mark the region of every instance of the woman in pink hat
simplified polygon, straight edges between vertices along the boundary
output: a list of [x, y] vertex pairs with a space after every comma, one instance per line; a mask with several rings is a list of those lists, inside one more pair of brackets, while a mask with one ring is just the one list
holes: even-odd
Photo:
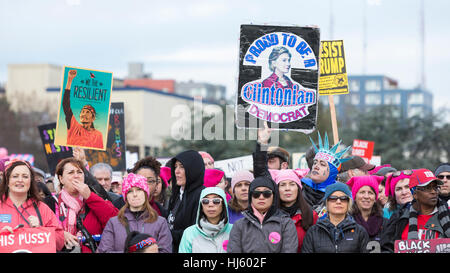
[[228, 208], [229, 222], [232, 224], [243, 217], [242, 212], [248, 208], [249, 190], [250, 183], [254, 180], [254, 176], [250, 171], [246, 170], [241, 170], [233, 174], [231, 182], [231, 188], [233, 193], [233, 197], [228, 203]]
[[402, 207], [409, 203], [413, 200], [413, 196], [411, 190], [410, 182], [410, 178], [413, 173], [413, 170], [403, 170], [392, 173], [386, 180], [385, 189], [385, 193], [388, 198], [388, 202], [385, 206], [383, 210], [383, 217], [389, 219], [397, 211]]
[[309, 227], [310, 227], [316, 223], [318, 219], [318, 215], [305, 200], [301, 191], [302, 189], [300, 178], [293, 169], [286, 169], [284, 170], [269, 170], [276, 184], [277, 184], [280, 197], [280, 208], [289, 215], [294, 222], [297, 230], [298, 240], [298, 248], [297, 252], [301, 252], [303, 240]]
[[122, 188], [123, 196], [125, 200], [125, 204], [119, 212], [117, 216], [110, 219], [106, 225], [102, 234], [102, 238], [98, 248], [97, 252], [104, 253], [123, 252], [127, 236], [133, 231], [149, 234], [156, 240], [158, 247], [158, 252], [163, 253], [172, 253], [172, 237], [166, 219], [158, 215], [156, 211], [149, 202], [150, 192], [147, 179], [143, 176], [131, 173], [124, 178]]
[[369, 236], [368, 250], [372, 252], [380, 253], [380, 239], [381, 232], [387, 221], [387, 219], [383, 217], [382, 204], [378, 201], [379, 189], [379, 184], [384, 178], [380, 176], [360, 176], [356, 177], [352, 177], [346, 184], [351, 188], [354, 204], [351, 209], [350, 213], [358, 224], [365, 228]]

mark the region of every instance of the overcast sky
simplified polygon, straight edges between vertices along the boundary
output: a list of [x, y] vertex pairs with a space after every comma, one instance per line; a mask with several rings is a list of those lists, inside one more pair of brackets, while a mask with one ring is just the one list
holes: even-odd
[[[321, 39], [326, 40], [331, 38], [344, 40], [348, 75], [357, 75], [363, 73], [363, 5], [367, 3], [367, 74], [382, 74], [398, 80], [400, 88], [414, 88], [420, 83], [420, 35], [419, 20], [420, 0], [337, 0], [308, 1], [226, 0], [195, 1], [189, 0], [169, 0], [163, 1], [139, 0], [45, 0], [41, 1], [11, 0], [0, 0], [0, 83], [4, 84], [7, 79], [7, 64], [18, 63], [47, 63], [91, 68], [114, 72], [115, 77], [122, 78], [126, 76], [128, 62], [143, 62], [146, 73], [152, 73], [155, 79], [195, 80], [226, 85], [229, 97], [237, 91], [239, 32], [241, 24], [316, 25], [321, 28]], [[450, 104], [448, 79], [450, 70], [450, 15], [450, 0], [434, 0], [425, 2], [425, 48], [426, 88], [434, 94], [434, 110]], [[333, 17], [333, 37], [331, 37], [330, 13]]]

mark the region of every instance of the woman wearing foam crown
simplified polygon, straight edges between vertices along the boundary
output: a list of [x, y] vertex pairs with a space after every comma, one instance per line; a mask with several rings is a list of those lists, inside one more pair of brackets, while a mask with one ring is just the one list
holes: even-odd
[[352, 158], [340, 158], [349, 150], [351, 146], [337, 153], [337, 149], [340, 144], [340, 142], [330, 148], [326, 132], [323, 145], [322, 140], [319, 133], [318, 136], [318, 141], [319, 147], [316, 146], [312, 140], [311, 141], [316, 153], [311, 170], [308, 175], [308, 177], [302, 178], [303, 193], [306, 200], [319, 215], [319, 219], [323, 217], [326, 211], [323, 199], [326, 187], [335, 183], [336, 183], [336, 178], [340, 168], [340, 164]]
[[281, 46], [279, 47], [275, 47], [272, 51], [269, 56], [268, 65], [269, 63], [269, 68], [273, 73], [266, 79], [262, 83], [263, 87], [270, 87], [275, 84], [275, 88], [293, 88], [293, 83], [286, 74], [288, 74], [291, 67], [291, 59], [292, 55], [287, 48]]

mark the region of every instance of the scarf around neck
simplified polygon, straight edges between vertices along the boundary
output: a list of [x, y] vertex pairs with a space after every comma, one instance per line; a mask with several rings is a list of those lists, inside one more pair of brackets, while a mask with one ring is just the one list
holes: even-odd
[[372, 237], [378, 234], [381, 230], [381, 229], [383, 222], [383, 217], [374, 215], [369, 216], [368, 220], [366, 222], [360, 213], [354, 216], [354, 221], [364, 227], [370, 237]]
[[61, 201], [59, 205], [61, 207], [63, 206], [64, 213], [68, 213], [67, 214], [65, 218], [66, 222], [63, 226], [65, 230], [66, 231], [74, 235], [77, 233], [76, 220], [78, 214], [82, 208], [83, 206], [83, 199], [81, 195], [77, 198], [74, 197], [69, 194], [66, 190], [62, 189], [60, 195]]
[[225, 224], [225, 219], [223, 219], [217, 224], [213, 224], [211, 223], [203, 217], [200, 220], [200, 226], [204, 233], [208, 235], [209, 237], [213, 237], [215, 236], [224, 228]]
[[[450, 220], [449, 211], [447, 203], [443, 202], [439, 200], [437, 205], [438, 213], [437, 211], [438, 216], [437, 217], [442, 227], [444, 233], [443, 236], [445, 238], [450, 238]], [[409, 219], [408, 240], [419, 240], [418, 231], [418, 212], [414, 208], [412, 204], [411, 205], [409, 211], [410, 212]], [[413, 201], [416, 202], [418, 201]]]

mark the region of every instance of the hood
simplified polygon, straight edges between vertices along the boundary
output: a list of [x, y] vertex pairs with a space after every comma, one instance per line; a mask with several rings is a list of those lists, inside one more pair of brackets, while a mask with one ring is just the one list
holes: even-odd
[[252, 201], [252, 194], [255, 189], [259, 187], [266, 187], [272, 190], [273, 194], [273, 200], [272, 204], [267, 213], [265, 217], [265, 219], [269, 219], [268, 218], [276, 213], [278, 209], [277, 210], [278, 198], [279, 200], [278, 188], [275, 183], [271, 178], [265, 176], [261, 176], [256, 178], [251, 182], [249, 189], [248, 206], [248, 211], [252, 214], [253, 214], [253, 210], [251, 205]]
[[226, 199], [226, 195], [224, 191], [221, 188], [217, 187], [209, 187], [203, 189], [200, 195], [199, 204], [197, 212], [196, 223], [197, 227], [201, 230], [199, 227], [200, 216], [200, 212], [202, 208], [201, 200], [206, 196], [210, 194], [215, 194], [219, 195], [222, 199], [222, 204], [224, 205], [223, 210], [224, 210], [224, 214], [226, 217], [224, 229], [226, 228], [229, 223], [228, 209], [228, 205]]
[[204, 178], [205, 168], [203, 159], [200, 154], [196, 151], [192, 150], [182, 152], [170, 160], [171, 167], [172, 187], [172, 193], [178, 194], [180, 187], [176, 184], [175, 167], [175, 162], [179, 161], [183, 164], [185, 171], [186, 179], [186, 183], [185, 187], [184, 192], [189, 192], [197, 188], [202, 186], [204, 182]]

